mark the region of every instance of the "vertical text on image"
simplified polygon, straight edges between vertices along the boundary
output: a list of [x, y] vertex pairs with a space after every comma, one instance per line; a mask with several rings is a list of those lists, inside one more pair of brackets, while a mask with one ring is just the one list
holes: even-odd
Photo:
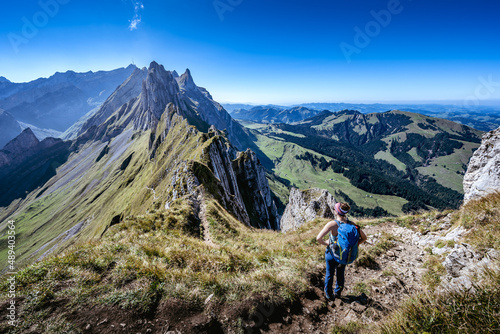
[[16, 241], [16, 228], [14, 220], [9, 220], [7, 224], [7, 231], [8, 262], [7, 260], [9, 278], [7, 279], [8, 285], [8, 297], [10, 300], [8, 304], [7, 311], [7, 316], [9, 325], [13, 326], [17, 326], [16, 300], [16, 285], [15, 274], [16, 276], [15, 267], [16, 255], [15, 251]]

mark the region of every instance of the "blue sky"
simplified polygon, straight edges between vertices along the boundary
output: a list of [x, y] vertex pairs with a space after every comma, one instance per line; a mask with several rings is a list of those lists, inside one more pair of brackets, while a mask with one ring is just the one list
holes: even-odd
[[168, 68], [180, 72], [189, 67], [196, 83], [207, 88], [217, 101], [286, 104], [304, 102], [376, 102], [450, 100], [486, 104], [489, 100], [500, 99], [500, 19], [500, 2], [489, 0], [393, 0], [387, 1], [335, 0], [283, 1], [265, 0], [173, 0], [151, 1], [110, 0], [104, 1], [42, 0], [4, 3], [0, 18], [0, 75], [14, 82], [21, 82], [49, 76], [58, 71], [108, 70], [126, 66], [132, 62], [141, 67], [155, 60]]

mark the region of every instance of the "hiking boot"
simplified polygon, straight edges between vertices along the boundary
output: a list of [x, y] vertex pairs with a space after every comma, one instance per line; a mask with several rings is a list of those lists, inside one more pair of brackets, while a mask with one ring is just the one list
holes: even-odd
[[329, 301], [333, 301], [335, 300], [335, 296], [333, 296], [333, 298], [330, 296], [326, 290], [324, 290], [325, 294], [325, 298]]

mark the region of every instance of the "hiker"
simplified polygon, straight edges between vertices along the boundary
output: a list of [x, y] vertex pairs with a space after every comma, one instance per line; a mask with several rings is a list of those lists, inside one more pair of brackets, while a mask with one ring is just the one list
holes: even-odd
[[[353, 262], [356, 258], [358, 254], [358, 245], [364, 243], [367, 239], [365, 233], [361, 230], [359, 226], [349, 221], [346, 216], [350, 209], [349, 204], [338, 202], [334, 207], [336, 219], [327, 223], [316, 238], [319, 243], [327, 246], [325, 253], [326, 265], [325, 286], [324, 284], [325, 297], [329, 300], [333, 300], [340, 297], [344, 287], [345, 273], [345, 269], [346, 265]], [[336, 286], [334, 292], [332, 289], [335, 272], [337, 272]], [[322, 239], [330, 232], [328, 243]]]

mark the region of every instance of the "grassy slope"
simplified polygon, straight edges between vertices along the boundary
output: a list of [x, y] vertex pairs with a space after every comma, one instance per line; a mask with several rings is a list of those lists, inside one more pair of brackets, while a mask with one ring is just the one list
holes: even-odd
[[[208, 198], [206, 212], [213, 246], [205, 243], [203, 239], [191, 233], [190, 221], [191, 207], [182, 200], [176, 200], [168, 211], [161, 209], [144, 215], [128, 216], [120, 223], [109, 228], [102, 239], [78, 244], [67, 249], [60, 255], [48, 258], [21, 271], [16, 275], [18, 294], [18, 314], [22, 320], [19, 327], [10, 330], [15, 333], [44, 328], [49, 332], [58, 332], [62, 328], [69, 329], [86, 324], [86, 312], [97, 307], [108, 307], [107, 312], [129, 310], [143, 317], [153, 314], [170, 300], [198, 312], [216, 312], [222, 320], [223, 314], [232, 315], [223, 326], [238, 327], [242, 317], [251, 313], [253, 307], [264, 300], [272, 302], [275, 306], [289, 305], [311, 290], [311, 277], [322, 273], [323, 267], [323, 247], [315, 243], [315, 235], [325, 221], [319, 220], [306, 224], [297, 231], [285, 234], [273, 231], [249, 228], [234, 219], [216, 201]], [[476, 294], [466, 292], [437, 295], [429, 293], [412, 297], [390, 316], [381, 322], [373, 325], [352, 326], [353, 332], [360, 331], [386, 333], [442, 333], [473, 332], [487, 324], [493, 333], [500, 325], [497, 314], [500, 310], [500, 275], [492, 273]], [[481, 249], [492, 247], [499, 249], [500, 231], [500, 194], [479, 201], [471, 202], [461, 210], [453, 213], [452, 222], [472, 229], [465, 241]], [[405, 226], [408, 222], [428, 222], [431, 215], [425, 214], [421, 217], [408, 216], [392, 219]], [[376, 224], [384, 220], [379, 219], [374, 221], [366, 220], [361, 224]], [[3, 278], [0, 288], [4, 292], [8, 286]], [[5, 319], [0, 325], [0, 329], [6, 329]], [[206, 305], [205, 300], [212, 295], [211, 302]]]
[[[354, 187], [346, 177], [329, 169], [322, 171], [318, 167], [313, 167], [309, 161], [296, 159], [295, 156], [308, 152], [320, 158], [322, 155], [297, 145], [274, 139], [255, 132], [257, 139], [256, 143], [259, 147], [269, 158], [275, 162], [275, 168], [273, 171], [280, 177], [288, 180], [297, 187], [301, 189], [316, 187], [329, 190], [333, 195], [336, 190], [341, 190], [349, 195], [354, 202], [359, 206], [370, 208], [380, 206], [396, 216], [402, 214], [401, 208], [407, 201], [398, 197], [372, 194]], [[331, 160], [331, 157], [324, 156], [327, 161]]]
[[374, 156], [374, 158], [384, 160], [390, 163], [400, 170], [405, 172], [406, 166], [406, 165], [400, 161], [391, 154], [389, 150], [385, 150], [387, 151], [381, 151], [377, 152]]
[[[200, 133], [191, 131], [192, 127], [185, 122], [178, 119], [175, 126], [158, 150], [170, 154], [161, 154], [159, 159], [149, 161], [149, 132], [134, 135], [134, 140], [130, 139], [132, 131], [126, 131], [123, 137], [116, 137], [109, 143], [110, 151], [99, 162], [95, 162], [105, 144], [95, 144], [80, 148], [80, 154], [72, 156], [68, 162], [59, 169], [59, 174], [49, 181], [49, 188], [40, 196], [42, 188], [29, 195], [20, 208], [7, 218], [16, 220], [17, 237], [16, 246], [17, 264], [21, 266], [28, 261], [32, 261], [55, 244], [55, 239], [70, 228], [80, 222], [85, 222], [84, 226], [74, 238], [59, 246], [64, 246], [79, 239], [84, 240], [101, 236], [115, 216], [124, 216], [141, 213], [164, 204], [164, 200], [172, 194], [171, 180], [176, 171], [167, 169], [176, 160], [201, 159], [203, 146], [207, 144]], [[4, 261], [7, 255], [6, 242], [6, 224], [0, 227], [0, 261]], [[120, 170], [123, 161], [132, 154], [132, 158], [125, 170]], [[156, 201], [152, 191], [146, 188], [156, 189], [156, 197], [161, 200]], [[42, 245], [48, 245], [42, 250], [32, 256]], [[113, 145], [114, 140], [119, 143]]]
[[[417, 169], [421, 174], [434, 177], [440, 184], [463, 194], [463, 176], [465, 172], [463, 166], [467, 165], [473, 153], [473, 150], [478, 148], [479, 144], [465, 141], [461, 141], [464, 145], [462, 149], [457, 149], [451, 154], [447, 156], [438, 157], [431, 160], [428, 166], [424, 167], [418, 167]], [[408, 115], [414, 122], [408, 126], [408, 131], [393, 134], [382, 140], [389, 144], [394, 137], [401, 141], [406, 140], [406, 133], [414, 133], [422, 135], [429, 138], [437, 134], [437, 131], [430, 129], [422, 129], [417, 123], [423, 123], [430, 124], [430, 122], [442, 130], [451, 134], [458, 135], [462, 130], [462, 125], [447, 120], [401, 111], [392, 111], [392, 113]], [[392, 164], [401, 170], [403, 164], [392, 156], [389, 152], [385, 151], [383, 152], [378, 152], [375, 157], [385, 160]], [[415, 147], [408, 152], [415, 161], [422, 161], [422, 158], [417, 155]], [[480, 136], [482, 132], [475, 130], [472, 131]]]
[[[18, 295], [22, 301], [17, 305], [22, 322], [12, 333], [22, 332], [41, 323], [45, 328], [68, 327], [75, 325], [60, 319], [76, 314], [84, 316], [86, 311], [96, 306], [105, 306], [129, 310], [142, 314], [153, 312], [161, 303], [171, 300], [186, 301], [191, 309], [203, 310], [205, 300], [210, 294], [214, 304], [223, 304], [230, 309], [240, 309], [242, 315], [252, 311], [247, 307], [265, 299], [276, 305], [292, 302], [311, 289], [308, 275], [318, 272], [318, 266], [323, 260], [322, 253], [323, 247], [313, 241], [318, 228], [324, 221], [313, 222], [296, 232], [283, 235], [274, 231], [252, 229], [238, 222], [215, 201], [208, 199], [206, 212], [213, 246], [208, 245], [200, 237], [190, 234], [188, 224], [191, 207], [181, 200], [177, 200], [168, 211], [163, 210], [140, 216], [129, 216], [121, 223], [110, 228], [101, 240], [81, 243], [71, 247], [58, 256], [48, 258], [21, 271], [16, 275]], [[57, 316], [45, 311], [50, 305], [59, 305]], [[235, 318], [227, 326], [236, 326]], [[2, 292], [8, 284], [2, 284]]]
[[[70, 180], [65, 180], [65, 174], [59, 173], [49, 182], [53, 185], [44, 194], [37, 198], [42, 189], [31, 194], [24, 203], [27, 203], [9, 218], [16, 220], [17, 234], [17, 260], [20, 265], [30, 258], [31, 254], [47, 243], [52, 244], [55, 238], [79, 222], [86, 222], [78, 237], [89, 238], [99, 236], [110, 222], [113, 216], [121, 213], [138, 194], [138, 188], [123, 188], [123, 183], [130, 178], [134, 177], [140, 167], [138, 162], [147, 153], [140, 148], [147, 144], [147, 138], [141, 138], [128, 148], [122, 157], [106, 166], [108, 159], [112, 159], [115, 150], [111, 149], [109, 154], [98, 163], [94, 163], [100, 151], [102, 145], [88, 149], [88, 155], [74, 155], [61, 169], [68, 168], [67, 174], [71, 175], [83, 164], [86, 170], [76, 172], [80, 177]], [[124, 158], [136, 151], [126, 171], [120, 171], [119, 168]], [[2, 249], [0, 253], [0, 259], [4, 258], [6, 250]], [[144, 184], [145, 180], [138, 178], [134, 182]], [[117, 146], [116, 151], [121, 150]]]
[[418, 167], [417, 170], [424, 175], [435, 175], [434, 177], [442, 185], [463, 193], [463, 175], [464, 171], [463, 166], [467, 165], [473, 153], [474, 149], [477, 149], [478, 145], [470, 142], [460, 141], [465, 145], [460, 149], [455, 149], [454, 153], [448, 156], [439, 157], [432, 159], [427, 167]]

